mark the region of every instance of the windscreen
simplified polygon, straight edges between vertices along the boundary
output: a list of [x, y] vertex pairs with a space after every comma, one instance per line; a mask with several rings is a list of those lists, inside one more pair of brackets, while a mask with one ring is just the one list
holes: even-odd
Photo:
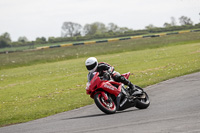
[[91, 71], [88, 75], [88, 82], [90, 82], [96, 73], [97, 72], [91, 73]]

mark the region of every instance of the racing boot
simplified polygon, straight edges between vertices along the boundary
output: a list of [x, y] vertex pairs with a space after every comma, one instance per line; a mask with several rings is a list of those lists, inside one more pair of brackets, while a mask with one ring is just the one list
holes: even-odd
[[129, 89], [128, 89], [130, 93], [131, 94], [132, 94], [136, 91], [135, 86], [136, 85], [133, 85], [130, 81], [126, 80], [128, 81], [127, 85], [129, 86]]

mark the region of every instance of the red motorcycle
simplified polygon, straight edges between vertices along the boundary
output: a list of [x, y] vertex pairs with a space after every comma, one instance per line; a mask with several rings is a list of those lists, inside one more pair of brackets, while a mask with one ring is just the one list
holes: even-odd
[[[116, 111], [120, 111], [131, 107], [135, 107], [139, 109], [147, 109], [150, 104], [149, 98], [147, 94], [143, 89], [138, 86], [134, 85], [135, 89], [133, 93], [129, 88], [130, 87], [125, 87], [124, 84], [114, 81], [108, 73], [106, 72], [101, 76], [100, 77], [99, 72], [95, 72], [97, 73], [94, 73], [93, 78], [87, 83], [86, 88], [86, 93], [91, 96], [90, 97], [94, 99], [95, 103], [100, 110], [107, 114], [112, 114], [116, 112]], [[130, 72], [122, 74], [126, 79], [128, 79], [130, 75]]]

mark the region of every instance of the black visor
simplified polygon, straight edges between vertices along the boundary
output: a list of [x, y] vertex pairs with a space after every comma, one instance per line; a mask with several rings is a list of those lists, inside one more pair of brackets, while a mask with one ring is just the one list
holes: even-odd
[[93, 69], [94, 69], [97, 64], [97, 62], [96, 62], [92, 64], [85, 67], [89, 70], [89, 71]]

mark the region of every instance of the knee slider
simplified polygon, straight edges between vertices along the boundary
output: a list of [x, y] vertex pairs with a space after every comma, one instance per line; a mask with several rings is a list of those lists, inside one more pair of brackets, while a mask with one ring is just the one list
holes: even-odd
[[121, 81], [126, 81], [125, 77], [121, 76], [120, 77]]

